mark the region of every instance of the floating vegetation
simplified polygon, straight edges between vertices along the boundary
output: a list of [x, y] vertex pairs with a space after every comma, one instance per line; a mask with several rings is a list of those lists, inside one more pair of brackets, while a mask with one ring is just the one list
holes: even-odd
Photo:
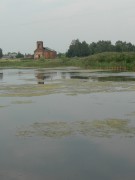
[[30, 104], [34, 102], [31, 100], [27, 100], [23, 101], [19, 100], [17, 101], [13, 101], [10, 103], [15, 104]]
[[0, 105], [0, 108], [4, 108], [8, 106]]
[[17, 136], [22, 136], [29, 137], [34, 135], [39, 136], [49, 137], [53, 137], [55, 138], [68, 136], [73, 134], [73, 131], [71, 126], [69, 125], [72, 125], [65, 122], [53, 122], [39, 123], [37, 122], [33, 124], [24, 130], [20, 129], [17, 132]]
[[46, 84], [39, 84], [33, 85], [35, 84], [11, 85], [1, 85], [0, 88], [0, 97], [11, 97], [15, 96], [22, 97], [26, 97], [39, 96], [52, 94], [61, 93], [70, 94], [72, 95], [89, 93], [108, 92], [116, 92], [131, 91], [135, 90], [135, 84], [130, 82], [113, 82], [109, 81], [103, 82], [94, 81], [79, 79], [65, 79], [67, 80], [62, 80], [56, 83], [57, 82], [54, 82]]
[[54, 84], [40, 85], [29, 85], [25, 84], [27, 85], [5, 85], [0, 87], [0, 97], [12, 97], [16, 96], [21, 97], [26, 97], [39, 96], [46, 95], [54, 93], [56, 93], [59, 88], [60, 88], [58, 84]]
[[130, 137], [135, 135], [135, 127], [131, 127], [129, 126], [129, 122], [128, 120], [112, 119], [108, 119], [110, 120], [105, 120], [103, 121], [97, 120], [90, 122], [86, 121], [88, 122], [83, 121], [78, 124], [78, 129], [80, 134], [85, 135], [89, 135], [101, 137], [110, 137], [117, 134], [125, 136], [129, 136]]
[[[134, 91], [135, 89], [135, 74], [133, 73], [119, 73], [106, 71], [90, 70], [85, 70], [75, 69], [77, 70], [70, 68], [57, 69], [53, 68], [55, 69], [46, 69], [34, 70], [34, 69], [27, 71], [25, 69], [20, 72], [20, 69], [19, 71], [14, 69], [10, 70], [7, 70], [8, 74], [7, 76], [11, 75], [11, 79], [12, 79], [12, 75], [15, 79], [14, 84], [11, 84], [11, 81], [8, 81], [1, 84], [0, 89], [0, 97], [10, 97], [17, 96], [24, 97], [39, 96], [52, 94], [59, 93], [64, 93], [68, 95], [73, 95], [90, 93], [107, 92], [111, 92]], [[20, 73], [22, 76], [21, 72], [23, 72], [23, 75], [20, 79]], [[16, 77], [19, 76], [19, 78]]]
[[111, 137], [115, 135], [120, 135], [126, 137], [134, 137], [135, 135], [135, 127], [131, 127], [128, 120], [114, 119], [110, 119], [106, 120], [101, 120], [87, 121], [67, 122], [43, 122], [41, 123], [37, 122], [26, 128], [18, 129], [16, 135], [22, 137], [41, 136], [45, 137], [56, 138], [67, 137], [73, 135], [77, 135], [79, 134], [85, 136], [104, 137]]

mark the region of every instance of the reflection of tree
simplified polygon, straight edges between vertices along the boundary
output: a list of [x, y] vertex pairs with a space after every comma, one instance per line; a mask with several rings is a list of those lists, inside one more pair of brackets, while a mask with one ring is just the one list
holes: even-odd
[[58, 71], [55, 72], [51, 71], [39, 71], [35, 73], [36, 75], [35, 76], [38, 82], [38, 84], [44, 84], [45, 80], [50, 80], [48, 81], [52, 80], [50, 81], [54, 80], [69, 79], [70, 79], [70, 73]]
[[108, 76], [104, 77], [97, 77], [91, 78], [99, 81], [114, 81], [118, 82], [125, 81], [135, 81], [135, 78], [134, 77], [126, 76]]
[[36, 76], [38, 83], [39, 84], [44, 84], [44, 78], [45, 80], [44, 73], [37, 73]]
[[36, 77], [39, 85], [40, 84], [44, 84], [44, 80], [52, 80], [54, 76], [55, 78], [56, 74], [57, 73], [46, 73], [38, 72], [36, 75]]
[[2, 81], [3, 77], [3, 73], [0, 73], [0, 78]]

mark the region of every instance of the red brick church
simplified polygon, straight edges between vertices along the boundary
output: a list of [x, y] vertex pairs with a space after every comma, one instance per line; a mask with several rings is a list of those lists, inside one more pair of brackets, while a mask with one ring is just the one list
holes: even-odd
[[34, 52], [34, 59], [41, 59], [39, 58], [44, 57], [46, 59], [52, 59], [56, 58], [57, 54], [57, 52], [47, 47], [43, 47], [43, 42], [41, 41], [37, 41], [37, 48]]

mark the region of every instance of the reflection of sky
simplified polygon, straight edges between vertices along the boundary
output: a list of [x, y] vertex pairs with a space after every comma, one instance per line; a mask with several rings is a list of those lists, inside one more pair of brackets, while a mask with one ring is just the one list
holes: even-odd
[[[113, 151], [115, 147], [119, 148], [122, 144], [119, 140], [119, 146], [117, 142], [113, 141], [112, 149], [110, 150], [103, 148], [110, 145], [112, 141], [105, 141], [100, 139], [100, 143], [96, 142], [96, 140], [89, 138], [79, 138], [67, 138], [60, 140], [53, 140], [40, 138], [20, 139], [12, 140], [5, 146], [4, 142], [2, 142], [1, 155], [0, 169], [1, 175], [3, 171], [3, 179], [10, 180], [13, 178], [19, 179], [20, 176], [28, 180], [32, 178], [35, 180], [37, 179], [41, 180], [43, 179], [62, 180], [66, 177], [71, 180], [77, 179], [80, 180], [84, 179], [87, 180], [92, 179], [97, 180], [102, 179], [100, 180], [117, 179], [118, 176], [120, 180], [127, 179], [134, 180], [134, 172], [135, 162], [129, 161], [128, 157], [134, 155], [133, 151], [129, 156], [128, 150], [126, 153], [116, 151], [118, 152]], [[127, 143], [128, 147], [131, 148], [133, 147], [129, 144], [131, 143]]]
[[50, 72], [42, 73], [40, 72], [36, 73], [36, 75], [37, 79], [42, 80], [46, 80], [44, 81], [49, 80], [57, 80], [66, 79], [70, 79], [70, 75], [71, 77], [70, 72], [64, 72], [58, 71], [56, 72]]
[[120, 81], [135, 81], [135, 73], [131, 72], [121, 72], [117, 73], [109, 72], [98, 72], [78, 71], [80, 70], [74, 71], [75, 70], [70, 71], [65, 69], [57, 70], [50, 70], [44, 69], [40, 71], [41, 70], [27, 69], [22, 69], [24, 70], [18, 69], [5, 69], [1, 71], [0, 72], [0, 82], [4, 84], [10, 85], [25, 84], [37, 84], [37, 82], [49, 83], [56, 82], [60, 80], [75, 79], [83, 79], [95, 81]]
[[41, 80], [48, 81], [59, 80], [64, 79], [68, 79], [70, 78], [70, 74], [69, 73], [65, 73], [60, 71], [54, 72], [41, 72], [43, 71], [36, 72], [33, 70], [28, 70], [12, 69], [14, 70], [10, 69], [5, 69], [7, 70], [3, 70], [3, 76], [0, 76], [3, 78], [0, 78], [1, 82], [1, 83], [14, 85], [21, 84], [36, 84], [36, 82]]
[[[33, 84], [34, 79], [33, 72], [34, 74], [34, 70], [26, 70], [22, 69], [24, 70], [14, 69], [7, 69], [3, 70], [3, 78], [1, 82], [8, 85], [9, 84], [13, 85], [22, 84], [28, 84], [26, 83], [30, 84]], [[29, 82], [28, 79], [31, 79]]]

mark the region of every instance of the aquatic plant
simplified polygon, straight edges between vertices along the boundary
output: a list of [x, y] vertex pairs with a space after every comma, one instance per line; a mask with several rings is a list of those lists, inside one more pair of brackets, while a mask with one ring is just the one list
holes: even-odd
[[17, 101], [13, 101], [10, 103], [15, 104], [30, 104], [34, 102], [30, 100], [26, 100], [24, 101], [19, 100]]
[[35, 84], [11, 85], [1, 85], [0, 88], [0, 97], [14, 97], [12, 96], [20, 97], [24, 97], [39, 96], [52, 94], [59, 93], [64, 93], [68, 95], [73, 95], [89, 93], [108, 92], [115, 92], [122, 91], [120, 92], [127, 91], [134, 91], [135, 89], [135, 84], [130, 81], [123, 81], [121, 82], [117, 81], [112, 82], [111, 80], [109, 81], [99, 81], [95, 79], [91, 80], [87, 79], [62, 79], [55, 83], [55, 81], [52, 82], [47, 84]]
[[36, 122], [26, 128], [18, 129], [16, 135], [20, 137], [24, 136], [27, 137], [36, 136], [40, 136], [54, 138], [58, 138], [71, 136], [80, 134], [80, 135], [84, 136], [103, 137], [111, 137], [115, 135], [120, 135], [124, 137], [134, 137], [135, 135], [135, 127], [131, 127], [128, 120], [118, 119], [109, 119], [105, 120], [100, 120], [86, 121], [66, 122], [61, 121], [47, 122]]

